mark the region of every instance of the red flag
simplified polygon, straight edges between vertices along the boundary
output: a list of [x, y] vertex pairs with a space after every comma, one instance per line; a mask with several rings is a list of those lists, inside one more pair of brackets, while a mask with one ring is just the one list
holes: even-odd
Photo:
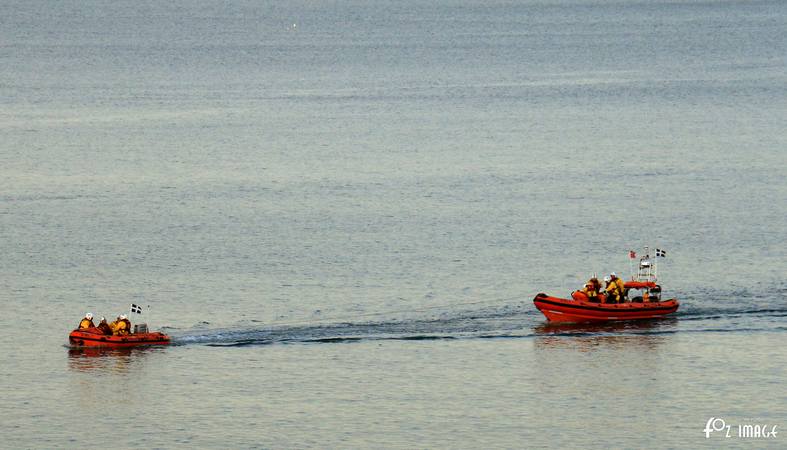
[[634, 251], [630, 251], [629, 254], [629, 258], [631, 259], [635, 259], [636, 257], [636, 253]]

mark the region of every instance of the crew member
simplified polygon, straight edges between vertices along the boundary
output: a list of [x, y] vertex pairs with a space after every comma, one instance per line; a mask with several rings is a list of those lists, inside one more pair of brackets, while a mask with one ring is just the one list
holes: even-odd
[[611, 276], [604, 276], [605, 287], [606, 301], [609, 303], [620, 303], [621, 294], [620, 296], [618, 285], [612, 281]]
[[120, 321], [120, 317], [118, 316], [113, 322], [109, 323], [109, 326], [112, 333], [114, 335], [117, 328], [118, 322]]
[[594, 289], [597, 293], [600, 293], [601, 291], [601, 283], [595, 275], [590, 279], [590, 281], [593, 285]]
[[127, 316], [125, 315], [121, 315], [120, 317], [123, 322], [124, 322], [125, 326], [126, 334], [130, 334], [132, 329], [131, 327], [131, 323]]
[[599, 290], [598, 281], [595, 277], [589, 280], [585, 285], [585, 286], [581, 291], [587, 296], [589, 301], [594, 302], [599, 302], [598, 294]]
[[95, 327], [95, 326], [92, 320], [93, 316], [89, 311], [81, 321], [79, 325], [79, 329], [86, 329], [90, 328]]
[[100, 324], [96, 327], [105, 335], [113, 335], [112, 330], [104, 317], [101, 317]]
[[626, 301], [626, 295], [625, 282], [621, 278], [617, 277], [616, 273], [612, 272], [610, 275], [611, 281], [616, 284], [618, 291], [620, 296], [619, 301], [623, 302]]
[[116, 320], [109, 324], [113, 335], [124, 335], [128, 334], [128, 327], [126, 321], [123, 320], [124, 316], [120, 314]]

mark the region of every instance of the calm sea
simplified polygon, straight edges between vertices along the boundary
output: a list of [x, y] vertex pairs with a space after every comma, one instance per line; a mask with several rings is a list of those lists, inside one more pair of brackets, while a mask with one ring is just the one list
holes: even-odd
[[[0, 448], [583, 448], [785, 448], [787, 444], [787, 245], [787, 5], [784, 1], [596, 0], [483, 1], [60, 1], [4, 0], [0, 13]], [[660, 266], [660, 284], [683, 304], [674, 318], [645, 323], [549, 327], [531, 302], [537, 292], [566, 295], [595, 273], [629, 273], [628, 251], [647, 245], [668, 250]], [[131, 319], [172, 334], [175, 346], [120, 352], [86, 352], [67, 348], [67, 335], [86, 311], [112, 318], [136, 303], [145, 310]], [[776, 438], [737, 437], [737, 425], [778, 426]], [[731, 426], [732, 434], [702, 432], [713, 417]]]

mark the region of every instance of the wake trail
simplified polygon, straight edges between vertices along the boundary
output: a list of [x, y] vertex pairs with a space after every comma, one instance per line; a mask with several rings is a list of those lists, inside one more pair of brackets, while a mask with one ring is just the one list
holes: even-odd
[[[709, 332], [751, 332], [783, 330], [783, 317], [787, 317], [787, 308], [765, 304], [721, 304], [708, 298], [690, 300], [674, 315], [654, 320], [592, 324], [551, 324], [533, 307], [530, 299], [519, 297], [519, 303], [485, 306], [488, 301], [470, 302], [466, 304], [428, 307], [412, 310], [375, 313], [364, 313], [341, 317], [330, 317], [279, 324], [263, 325], [257, 324], [210, 329], [168, 330], [175, 345], [198, 344], [215, 347], [236, 347], [294, 343], [311, 344], [393, 340], [416, 341], [469, 339], [530, 338], [542, 336], [573, 337], [608, 335], [649, 335]], [[472, 305], [476, 308], [461, 310], [449, 309]]]

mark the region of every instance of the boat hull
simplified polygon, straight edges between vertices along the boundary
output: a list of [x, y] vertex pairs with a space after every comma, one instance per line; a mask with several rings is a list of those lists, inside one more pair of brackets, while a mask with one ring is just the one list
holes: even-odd
[[559, 322], [580, 323], [651, 319], [665, 316], [676, 312], [679, 307], [679, 302], [675, 299], [666, 300], [658, 302], [630, 303], [614, 304], [587, 302], [553, 297], [540, 293], [534, 299], [534, 304], [545, 316], [551, 322]]
[[86, 330], [75, 330], [70, 333], [69, 337], [69, 341], [72, 346], [85, 347], [110, 347], [117, 348], [150, 345], [165, 345], [170, 343], [170, 337], [163, 333], [157, 332], [132, 334], [121, 336], [115, 336], [105, 335], [95, 329], [90, 329]]

